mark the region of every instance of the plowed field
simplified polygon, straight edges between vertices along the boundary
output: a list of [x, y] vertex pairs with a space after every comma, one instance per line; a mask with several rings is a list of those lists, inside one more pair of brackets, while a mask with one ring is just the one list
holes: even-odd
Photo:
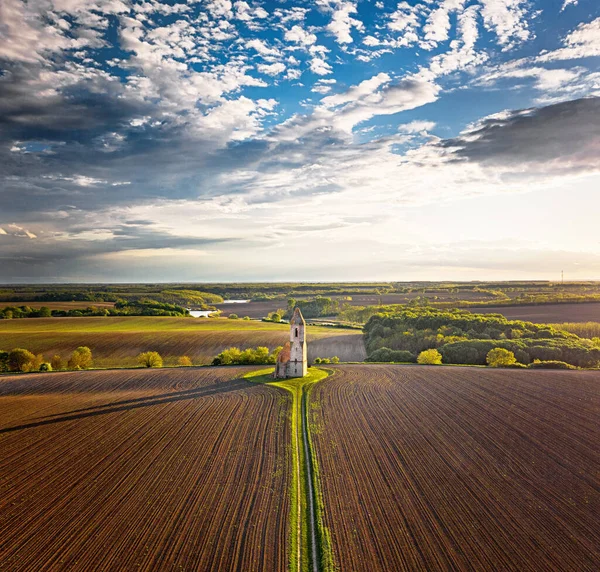
[[[197, 365], [210, 363], [213, 357], [228, 347], [235, 346], [244, 349], [249, 347], [266, 346], [272, 349], [285, 343], [289, 338], [289, 325], [254, 321], [220, 319], [151, 317], [82, 317], [78, 318], [44, 318], [9, 320], [0, 320], [0, 350], [9, 350], [19, 346], [36, 353], [43, 353], [48, 360], [56, 353], [67, 359], [73, 350], [80, 345], [88, 346], [93, 351], [95, 367], [129, 367], [137, 365], [136, 357], [140, 352], [158, 351], [165, 360], [165, 365], [175, 365], [179, 356], [188, 355]], [[309, 358], [338, 356], [342, 361], [363, 361], [366, 357], [362, 331], [310, 326], [307, 328], [308, 338]]]
[[474, 307], [467, 308], [470, 312], [483, 314], [494, 313], [501, 314], [512, 320], [522, 320], [537, 323], [585, 322], [591, 321], [600, 322], [600, 303], [565, 303], [563, 304], [545, 304], [526, 306], [496, 306]]
[[285, 570], [289, 560], [289, 487], [291, 466], [289, 417], [291, 399], [282, 390], [238, 379], [248, 368], [187, 369], [114, 372], [79, 372], [21, 376], [0, 379], [0, 569], [13, 571], [112, 570]]
[[335, 560], [340, 570], [365, 571], [435, 570], [596, 571], [600, 568], [600, 375], [596, 372], [558, 372], [495, 370], [477, 368], [374, 366], [337, 366], [335, 375], [310, 390], [310, 416], [324, 502], [324, 519], [331, 536]]

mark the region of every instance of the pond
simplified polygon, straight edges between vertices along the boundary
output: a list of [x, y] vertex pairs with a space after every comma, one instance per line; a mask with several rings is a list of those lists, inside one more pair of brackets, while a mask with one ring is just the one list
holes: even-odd
[[221, 303], [226, 304], [241, 304], [248, 303], [251, 301], [249, 300], [244, 300], [228, 299], [230, 300], [225, 300]]
[[206, 311], [192, 310], [189, 312], [191, 316], [196, 318], [200, 317], [204, 317], [206, 318], [210, 317], [210, 314], [216, 313], [213, 311]]

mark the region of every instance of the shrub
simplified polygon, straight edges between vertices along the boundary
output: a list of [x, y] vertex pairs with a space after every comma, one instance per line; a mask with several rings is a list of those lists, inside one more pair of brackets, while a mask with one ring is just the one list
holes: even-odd
[[51, 363], [45, 362], [41, 364], [40, 363], [39, 371], [42, 372], [48, 372], [53, 370]]
[[505, 367], [512, 368], [516, 368], [527, 369], [528, 367], [528, 366], [522, 363], [516, 362], [512, 364], [511, 364]]
[[163, 368], [163, 362], [162, 358], [158, 352], [151, 351], [141, 353], [137, 356], [137, 360], [140, 365], [144, 367], [151, 368]]
[[320, 364], [322, 360], [320, 359], [322, 358], [318, 357], [314, 359], [314, 363], [316, 364]]
[[71, 357], [68, 362], [68, 367], [71, 369], [86, 369], [92, 367], [92, 353], [89, 347], [84, 346], [80, 346], [72, 353]]
[[29, 372], [34, 366], [36, 356], [27, 350], [22, 348], [15, 348], [9, 353], [8, 362], [9, 370], [16, 372]]
[[57, 354], [52, 357], [52, 358], [50, 362], [52, 369], [53, 370], [60, 370], [65, 369], [65, 365], [66, 365], [64, 361], [61, 357], [61, 356]]
[[273, 312], [268, 314], [268, 319], [273, 322], [281, 322], [282, 316], [277, 312]]
[[213, 359], [212, 365], [216, 366], [221, 365], [252, 365], [271, 364], [275, 363], [278, 355], [283, 347], [277, 347], [270, 353], [267, 347], [248, 348], [243, 351], [236, 347], [230, 347], [222, 352]]
[[535, 360], [533, 363], [529, 364], [528, 368], [539, 369], [567, 369], [571, 370], [578, 369], [572, 365], [562, 361], [554, 360], [549, 360], [545, 361]]
[[193, 365], [191, 358], [187, 356], [182, 356], [178, 358], [178, 365], [181, 366], [188, 367]]
[[493, 367], [504, 367], [509, 366], [513, 364], [517, 361], [515, 356], [513, 352], [503, 348], [494, 348], [487, 353], [486, 360], [488, 366]]
[[248, 316], [245, 316], [244, 315], [243, 320], [249, 321], [252, 319]]
[[233, 313], [232, 313], [228, 315], [228, 319], [237, 319], [239, 318], [237, 314]]
[[331, 359], [331, 363], [334, 364], [339, 364], [340, 362], [340, 360], [338, 356], [333, 356]]
[[8, 372], [9, 370], [9, 352], [4, 351], [0, 351], [0, 372]]
[[376, 350], [370, 354], [366, 361], [373, 362], [409, 362], [414, 363], [416, 360], [415, 355], [409, 351], [403, 350], [393, 350], [387, 347], [383, 347], [377, 350]]
[[417, 358], [417, 363], [424, 365], [437, 365], [442, 364], [442, 355], [435, 349], [428, 349], [430, 350], [425, 350], [420, 353]]

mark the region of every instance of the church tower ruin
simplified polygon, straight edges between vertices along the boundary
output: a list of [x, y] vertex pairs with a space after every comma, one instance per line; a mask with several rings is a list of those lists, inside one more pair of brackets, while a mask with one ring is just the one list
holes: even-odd
[[290, 341], [286, 343], [278, 358], [276, 365], [275, 374], [275, 378], [288, 378], [303, 377], [307, 374], [308, 362], [307, 364], [306, 323], [299, 308], [295, 308], [293, 315], [290, 321]]

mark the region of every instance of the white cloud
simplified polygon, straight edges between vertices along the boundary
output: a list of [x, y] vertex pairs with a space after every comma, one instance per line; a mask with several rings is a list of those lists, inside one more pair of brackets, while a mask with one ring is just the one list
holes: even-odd
[[436, 44], [440, 42], [445, 42], [448, 38], [450, 27], [450, 12], [460, 12], [464, 7], [466, 0], [443, 0], [437, 8], [431, 12], [423, 29], [425, 33], [425, 40], [430, 41]]
[[302, 26], [298, 25], [294, 25], [293, 27], [285, 32], [284, 37], [286, 41], [291, 42], [305, 46], [309, 46], [313, 44], [317, 41], [316, 35], [312, 33], [305, 30]]
[[275, 76], [281, 74], [286, 70], [286, 66], [282, 63], [278, 62], [278, 63], [269, 64], [269, 65], [265, 64], [261, 64], [257, 65], [257, 68], [260, 73], [266, 74], [271, 76]]
[[573, 32], [569, 33], [563, 42], [564, 47], [550, 52], [542, 52], [537, 59], [538, 62], [545, 62], [576, 59], [600, 56], [600, 17], [588, 23], [581, 23]]
[[412, 121], [412, 122], [405, 124], [399, 126], [398, 131], [404, 133], [415, 134], [419, 134], [424, 132], [428, 132], [436, 127], [436, 123], [429, 121]]
[[233, 7], [231, 0], [209, 0], [205, 3], [208, 10], [214, 18], [231, 18], [233, 15], [232, 9]]
[[310, 68], [312, 72], [318, 75], [327, 75], [333, 73], [331, 66], [322, 58], [318, 57], [314, 57], [310, 62]]
[[247, 47], [253, 49], [262, 56], [269, 57], [278, 57], [282, 54], [279, 50], [270, 47], [262, 40], [255, 38], [244, 43]]
[[528, 28], [528, 19], [529, 15], [528, 8], [529, 0], [480, 0], [482, 6], [481, 11], [486, 29], [494, 31], [498, 38], [499, 43], [503, 46], [505, 50], [510, 49], [516, 45], [530, 38], [531, 34]]
[[569, 5], [576, 6], [578, 5], [578, 0], [564, 0], [563, 4], [560, 11], [563, 12]]
[[350, 15], [357, 12], [355, 3], [348, 1], [338, 1], [334, 8], [331, 22], [327, 25], [327, 29], [331, 34], [335, 36], [337, 43], [342, 44], [348, 44], [354, 42], [351, 33], [352, 27], [360, 31], [364, 29], [364, 24]]
[[420, 15], [423, 11], [423, 7], [419, 5], [414, 6], [410, 5], [406, 2], [399, 2], [397, 10], [389, 15], [389, 21], [387, 25], [388, 29], [394, 32], [400, 32], [401, 34], [397, 41], [397, 47], [411, 46], [419, 41], [418, 30], [421, 24], [420, 19]]

